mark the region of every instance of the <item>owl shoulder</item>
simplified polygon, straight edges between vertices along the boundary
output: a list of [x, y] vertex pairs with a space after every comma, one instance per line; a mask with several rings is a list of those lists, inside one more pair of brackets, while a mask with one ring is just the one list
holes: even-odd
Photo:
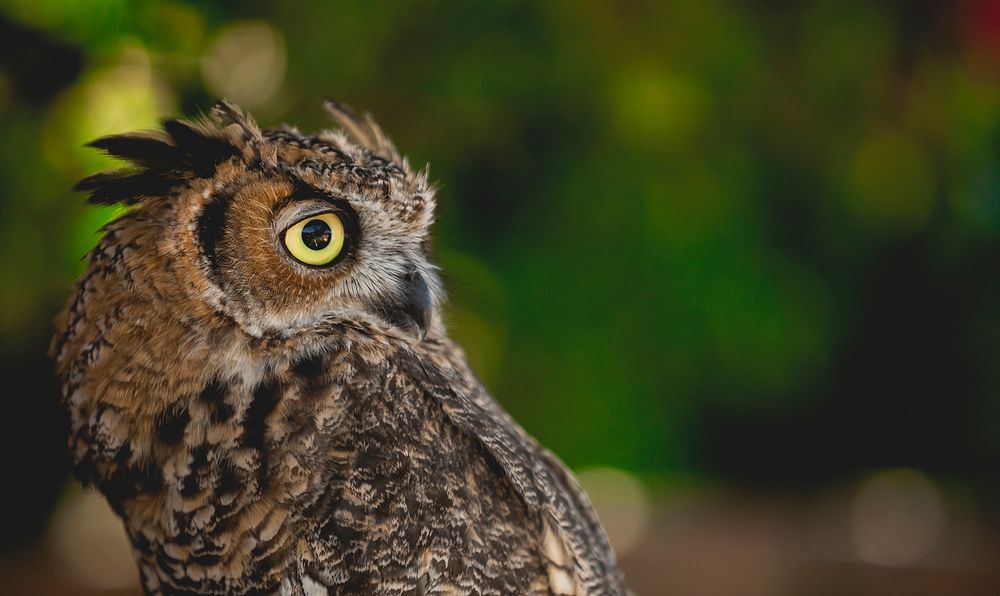
[[448, 340], [425, 341], [423, 350], [415, 350], [401, 358], [404, 369], [422, 390], [438, 402], [449, 420], [462, 431], [479, 442], [513, 486], [527, 507], [543, 518], [546, 535], [539, 538], [552, 563], [550, 570], [564, 566], [572, 569], [573, 580], [588, 593], [607, 594], [625, 594], [624, 581], [610, 546], [589, 500], [567, 467], [552, 453], [540, 445], [502, 408], [470, 368], [461, 349]]

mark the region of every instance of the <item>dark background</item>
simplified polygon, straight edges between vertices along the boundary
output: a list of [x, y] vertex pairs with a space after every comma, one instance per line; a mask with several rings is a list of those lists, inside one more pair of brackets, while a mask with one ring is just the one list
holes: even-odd
[[154, 127], [162, 114], [199, 114], [221, 95], [240, 103], [266, 125], [327, 126], [319, 99], [329, 94], [374, 114], [404, 152], [442, 182], [435, 245], [450, 286], [449, 326], [497, 397], [526, 428], [583, 474], [636, 590], [645, 594], [999, 594], [997, 529], [1000, 511], [1000, 2], [674, 0], [667, 2], [241, 2], [0, 0], [0, 368], [1, 578], [16, 593], [95, 591], [123, 584], [89, 583], [72, 571], [74, 557], [100, 530], [72, 525], [97, 507], [68, 481], [56, 385], [45, 351], [54, 317], [98, 229], [116, 210], [90, 207], [67, 189], [82, 176], [114, 164], [81, 145], [99, 135]]

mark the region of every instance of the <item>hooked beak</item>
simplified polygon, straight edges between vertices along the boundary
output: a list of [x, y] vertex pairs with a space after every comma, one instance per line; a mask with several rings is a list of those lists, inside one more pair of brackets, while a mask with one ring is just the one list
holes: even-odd
[[418, 339], [423, 340], [431, 324], [433, 316], [433, 298], [431, 290], [423, 276], [415, 270], [407, 276], [407, 283], [403, 302], [399, 308], [399, 319], [415, 328]]

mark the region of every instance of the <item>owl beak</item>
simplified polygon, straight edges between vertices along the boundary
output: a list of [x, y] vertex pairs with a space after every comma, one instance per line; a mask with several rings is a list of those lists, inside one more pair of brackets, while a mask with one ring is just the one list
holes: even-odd
[[408, 275], [404, 301], [402, 308], [403, 314], [415, 328], [420, 341], [425, 337], [433, 319], [433, 298], [430, 288], [422, 275], [415, 271]]

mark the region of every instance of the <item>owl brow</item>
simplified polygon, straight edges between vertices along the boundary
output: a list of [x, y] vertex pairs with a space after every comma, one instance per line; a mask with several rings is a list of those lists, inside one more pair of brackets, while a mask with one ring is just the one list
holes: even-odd
[[309, 184], [295, 176], [290, 176], [293, 187], [292, 191], [286, 198], [282, 206], [302, 201], [315, 200], [319, 199], [324, 202], [328, 203], [339, 212], [347, 215], [356, 224], [357, 215], [355, 211], [345, 199], [327, 190]]
[[293, 175], [291, 181], [293, 185], [293, 189], [288, 198], [289, 201], [296, 201], [320, 198], [339, 204], [347, 202], [338, 198], [328, 191], [312, 185]]

